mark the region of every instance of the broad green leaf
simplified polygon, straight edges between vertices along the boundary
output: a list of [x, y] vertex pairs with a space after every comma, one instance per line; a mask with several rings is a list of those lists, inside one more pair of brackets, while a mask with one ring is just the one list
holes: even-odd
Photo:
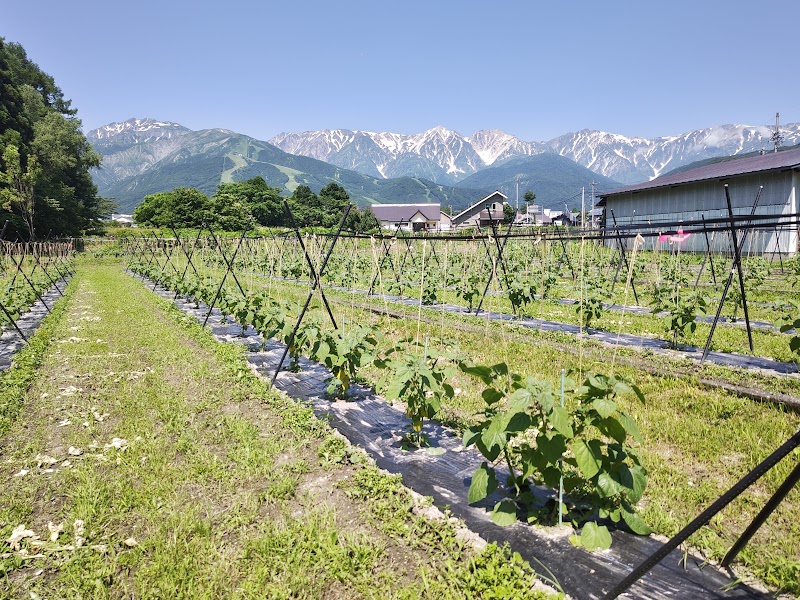
[[608, 417], [595, 424], [601, 432], [606, 436], [615, 440], [621, 444], [624, 443], [627, 434], [624, 426], [614, 417]]
[[603, 495], [608, 498], [624, 492], [627, 488], [622, 485], [608, 474], [607, 472], [601, 472], [598, 477], [597, 486]]
[[549, 413], [548, 418], [554, 429], [568, 439], [571, 439], [574, 435], [569, 414], [565, 408], [558, 406], [554, 406], [551, 412]]
[[492, 371], [490, 367], [481, 365], [468, 365], [461, 363], [458, 367], [465, 373], [477, 377], [487, 385], [492, 383], [493, 381]]
[[617, 407], [615, 402], [607, 396], [603, 396], [594, 400], [592, 406], [604, 420], [616, 411]]
[[621, 511], [622, 518], [629, 528], [637, 535], [649, 535], [653, 531], [638, 514], [624, 510]]
[[595, 389], [599, 391], [606, 391], [608, 387], [607, 383], [602, 375], [590, 374], [587, 380], [590, 386]]
[[491, 515], [492, 521], [496, 524], [502, 526], [507, 526], [517, 522], [517, 506], [515, 502], [509, 499], [503, 499], [495, 505]]
[[489, 387], [484, 389], [481, 395], [483, 399], [488, 405], [492, 405], [500, 400], [504, 397], [504, 394], [497, 390], [493, 388]]
[[556, 464], [566, 450], [566, 441], [563, 435], [556, 433], [549, 432], [540, 434], [537, 438], [537, 446], [539, 450], [549, 463]]
[[607, 527], [591, 522], [585, 524], [582, 529], [580, 537], [582, 546], [591, 551], [604, 550], [609, 549], [613, 541]]
[[464, 430], [464, 436], [462, 442], [465, 448], [474, 444], [477, 439], [481, 436], [481, 427], [478, 425], [474, 425]]
[[496, 447], [501, 449], [507, 442], [509, 436], [508, 427], [511, 418], [513, 414], [507, 411], [494, 415], [488, 427], [484, 431], [481, 438], [486, 447], [490, 449]]
[[508, 399], [508, 406], [511, 411], [523, 411], [527, 409], [532, 399], [530, 391], [524, 388], [519, 388], [510, 395]]
[[628, 414], [620, 412], [620, 413], [617, 417], [617, 419], [631, 437], [636, 441], [642, 443], [641, 435], [638, 427], [636, 423]]
[[631, 486], [632, 490], [628, 495], [628, 500], [634, 504], [640, 500], [646, 487], [647, 481], [647, 477], [645, 469], [638, 465], [632, 465], [628, 470], [632, 478]]
[[[506, 427], [506, 431], [510, 434], [522, 432], [531, 427], [531, 418], [527, 413], [521, 412], [516, 412], [511, 417]], [[509, 411], [510, 414], [513, 411]]]
[[491, 367], [492, 371], [499, 375], [508, 375], [508, 368], [505, 362], [500, 363], [496, 364]]
[[589, 443], [582, 439], [577, 439], [574, 445], [574, 452], [577, 465], [583, 475], [586, 479], [590, 479], [599, 472], [602, 459], [598, 448], [599, 444], [598, 440], [593, 440]]
[[468, 493], [468, 502], [470, 504], [481, 501], [496, 490], [498, 485], [494, 469], [488, 466], [484, 461], [479, 468], [474, 472]]

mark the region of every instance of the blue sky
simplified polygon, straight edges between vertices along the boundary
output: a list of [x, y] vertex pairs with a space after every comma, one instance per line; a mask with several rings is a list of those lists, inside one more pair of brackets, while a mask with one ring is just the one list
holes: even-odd
[[795, 0], [729, 1], [705, 0], [574, 2], [557, 1], [385, 0], [189, 2], [173, 0], [125, 2], [86, 0], [52, 3], [6, 0], [0, 3], [0, 36], [23, 45], [29, 57], [54, 79], [79, 112], [85, 130], [137, 116], [176, 121], [192, 129], [222, 127], [265, 140], [280, 132], [338, 128], [415, 133], [441, 124], [466, 136], [480, 129], [500, 129], [528, 141], [541, 141], [584, 128], [655, 138], [719, 124], [772, 124], [777, 110], [783, 123], [800, 121], [800, 80], [796, 72], [800, 4]]

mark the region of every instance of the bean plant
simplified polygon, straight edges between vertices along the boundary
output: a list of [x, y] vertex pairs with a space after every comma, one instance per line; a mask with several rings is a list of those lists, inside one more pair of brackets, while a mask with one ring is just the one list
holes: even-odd
[[576, 536], [573, 541], [592, 549], [609, 546], [611, 541], [607, 526], [592, 522], [597, 519], [624, 524], [635, 533], [645, 535], [651, 530], [636, 513], [636, 505], [642, 497], [647, 481], [646, 472], [631, 441], [641, 442], [639, 430], [632, 418], [620, 408], [617, 397], [634, 392], [643, 402], [643, 397], [637, 387], [612, 376], [589, 374], [581, 385], [571, 380], [566, 385], [567, 402], [563, 406], [550, 384], [532, 378], [510, 373], [505, 362], [490, 366], [463, 364], [462, 371], [480, 379], [486, 386], [481, 395], [485, 404], [480, 423], [464, 431], [464, 446], [476, 446], [486, 460], [474, 473], [468, 494], [469, 503], [483, 501], [500, 486], [496, 470], [501, 462], [508, 471], [507, 487], [513, 498], [497, 501], [492, 512], [492, 520], [502, 525], [514, 523], [520, 510], [532, 521], [541, 519], [544, 511], [536, 505], [530, 486], [538, 484], [557, 489], [562, 482], [568, 498], [564, 506], [556, 504], [555, 510], [568, 513], [576, 527], [583, 526], [583, 535]]
[[422, 348], [412, 339], [403, 340], [388, 350], [385, 355], [375, 362], [376, 366], [386, 369], [387, 375], [385, 379], [387, 383], [384, 394], [388, 400], [398, 400], [406, 403], [406, 414], [411, 420], [411, 430], [406, 436], [406, 441], [416, 447], [428, 445], [428, 437], [423, 433], [424, 421], [434, 419], [438, 415], [443, 399], [454, 397], [454, 390], [448, 381], [455, 373], [454, 361], [457, 355], [451, 351], [440, 351], [433, 348], [439, 344], [428, 345], [427, 337]]

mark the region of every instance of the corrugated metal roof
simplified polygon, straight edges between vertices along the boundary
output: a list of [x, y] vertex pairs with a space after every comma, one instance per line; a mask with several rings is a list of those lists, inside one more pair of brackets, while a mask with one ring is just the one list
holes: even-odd
[[428, 221], [440, 221], [440, 204], [436, 203], [426, 203], [424, 204], [375, 204], [371, 205], [371, 209], [378, 220], [389, 222], [408, 222], [418, 212], [422, 214]]
[[667, 174], [647, 182], [630, 186], [598, 195], [603, 198], [616, 195], [661, 187], [677, 185], [699, 181], [719, 179], [765, 171], [769, 171], [800, 167], [800, 148], [775, 153], [775, 152], [757, 156], [724, 161], [677, 173]]

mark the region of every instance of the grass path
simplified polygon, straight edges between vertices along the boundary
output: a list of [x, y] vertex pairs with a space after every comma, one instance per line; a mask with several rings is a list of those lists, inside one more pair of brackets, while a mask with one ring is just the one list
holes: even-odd
[[397, 598], [542, 597], [545, 593], [532, 589], [535, 577], [530, 567], [506, 550], [490, 545], [480, 551], [448, 519], [432, 520], [422, 514], [431, 512], [394, 479], [367, 465], [363, 454], [348, 447], [307, 409], [268, 389], [247, 369], [241, 349], [217, 343], [202, 329], [113, 265], [82, 263], [59, 312], [36, 334], [51, 340], [17, 415], [8, 415], [0, 443], [0, 598]]

